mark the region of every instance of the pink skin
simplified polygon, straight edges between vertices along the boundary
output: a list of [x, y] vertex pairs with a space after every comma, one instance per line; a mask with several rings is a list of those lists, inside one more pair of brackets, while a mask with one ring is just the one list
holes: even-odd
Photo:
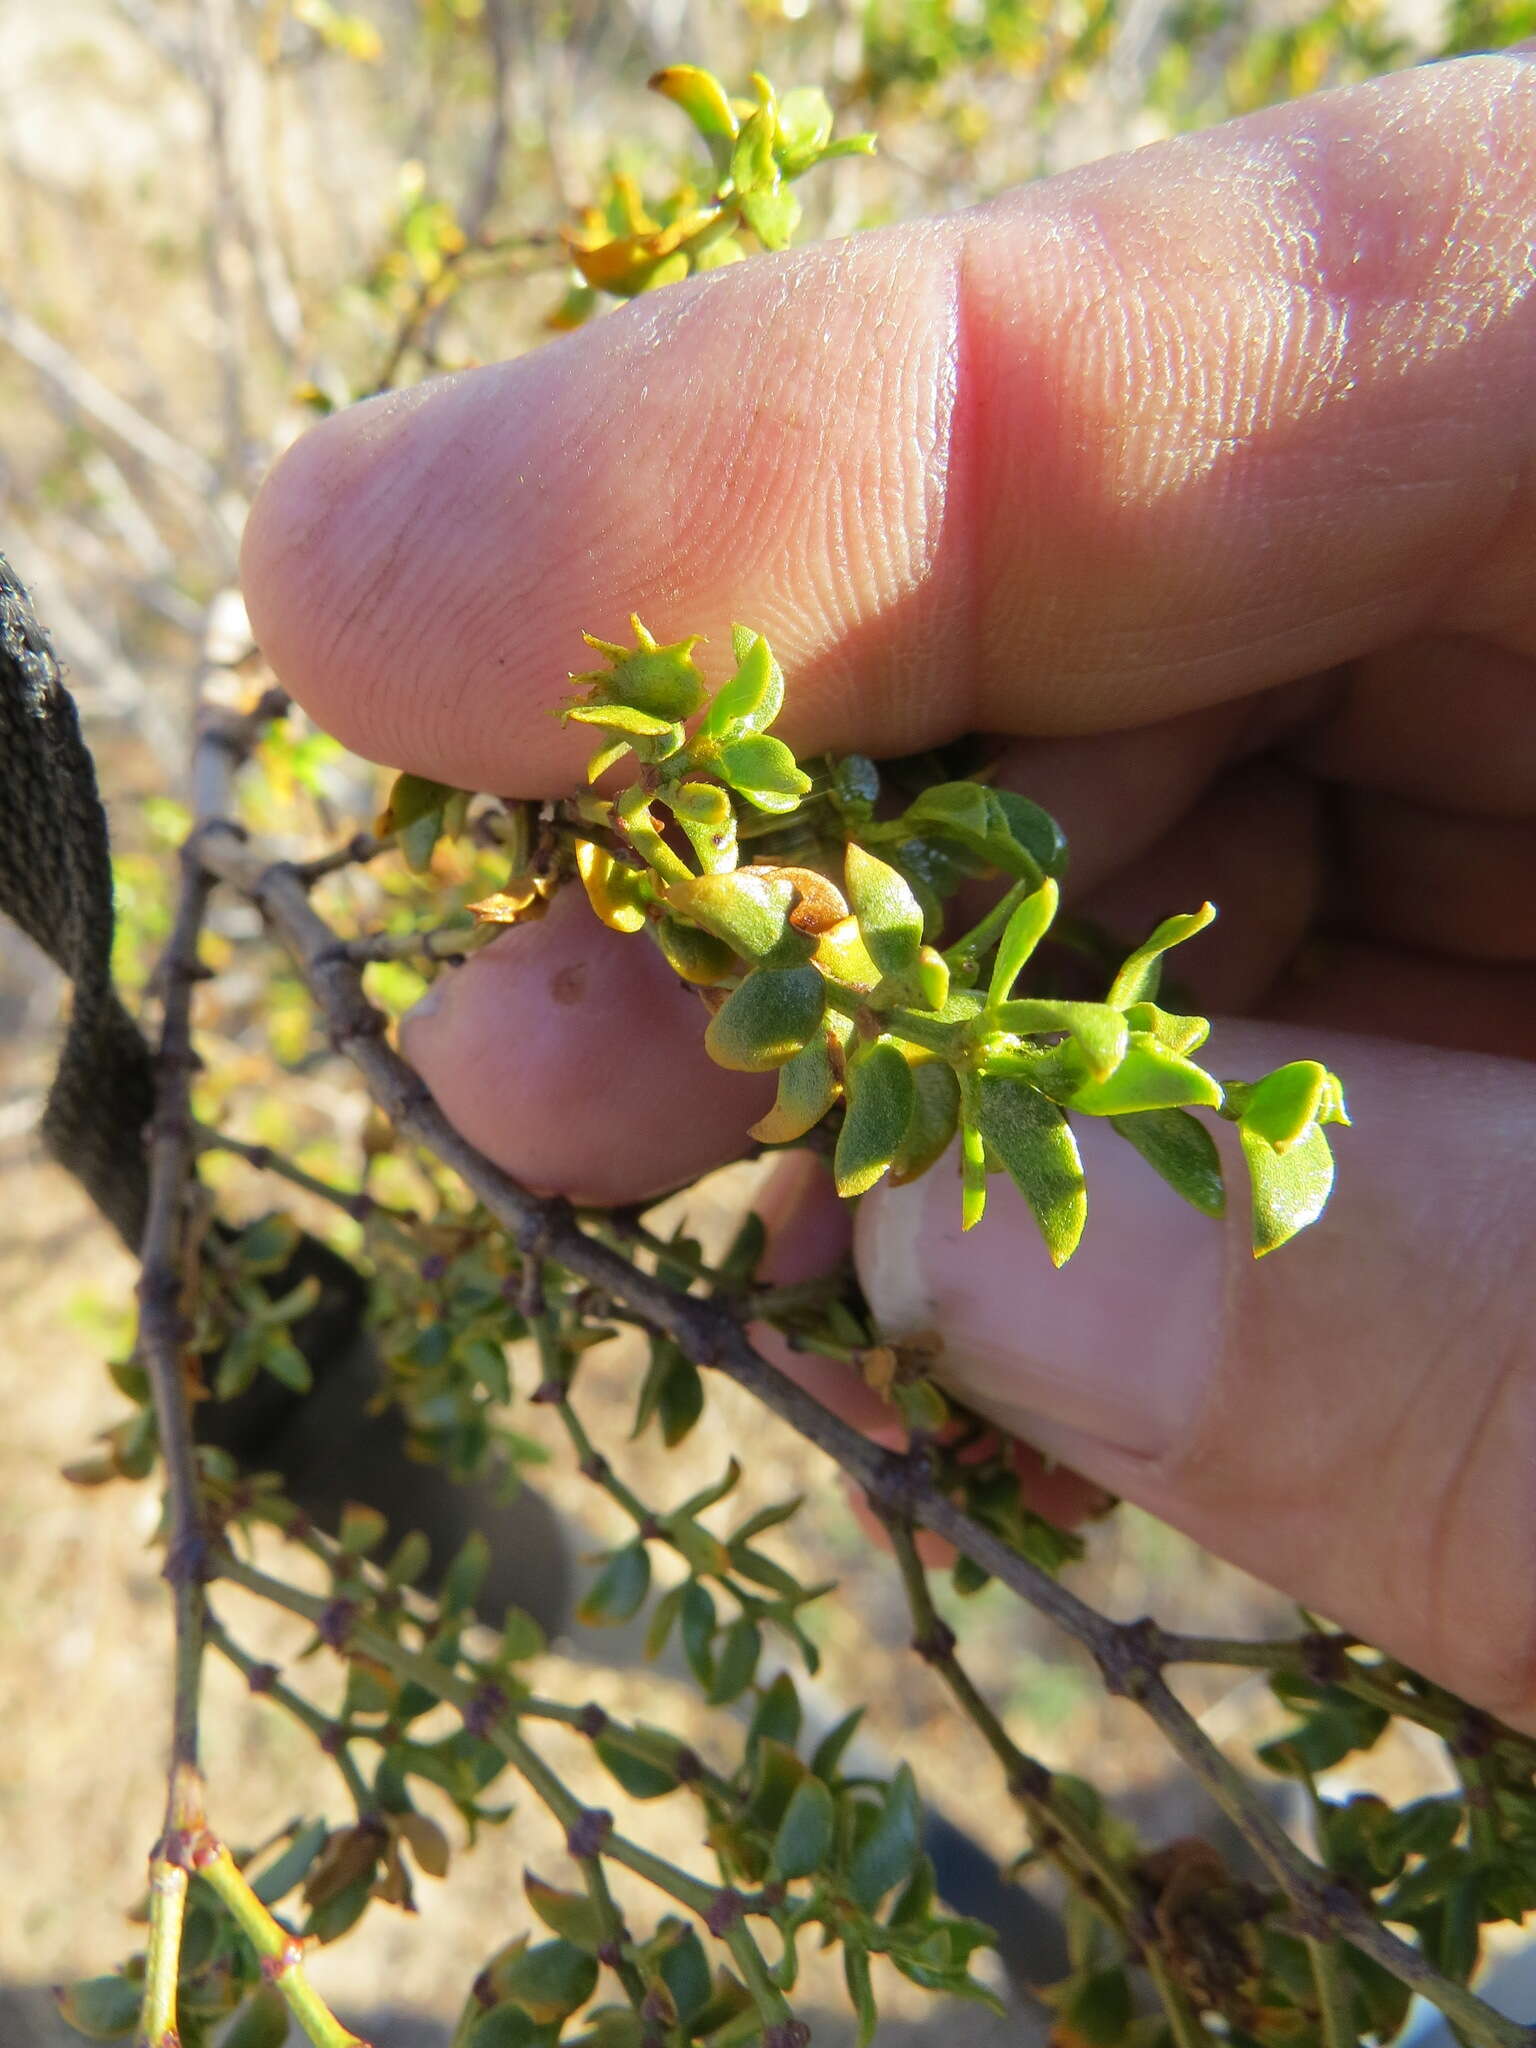
[[[253, 511], [244, 557], [251, 616], [279, 673], [319, 719], [368, 756], [473, 786], [543, 796], [572, 783], [584, 744], [553, 717], [585, 628], [616, 636], [633, 608], [661, 635], [704, 630], [713, 675], [733, 616], [766, 630], [794, 680], [783, 730], [796, 745], [894, 752], [980, 726], [1010, 738], [1009, 778], [1063, 815], [1082, 907], [1133, 925], [1215, 893], [1226, 915], [1187, 963], [1211, 1003], [1252, 1020], [1218, 1027], [1216, 1071], [1241, 1075], [1319, 1049], [1344, 1070], [1358, 1114], [1326, 1225], [1255, 1267], [1240, 1212], [1218, 1227], [1180, 1209], [1111, 1132], [1089, 1129], [1091, 1221], [1079, 1264], [1052, 1275], [1005, 1186], [981, 1232], [957, 1238], [950, 1173], [861, 1205], [856, 1255], [889, 1326], [942, 1320], [953, 1381], [999, 1421], [1493, 1709], [1536, 1728], [1536, 1353], [1528, 1276], [1536, 1228], [1536, 924], [1536, 64], [1512, 54], [1415, 71], [1088, 168], [960, 216], [783, 256], [670, 289], [535, 355], [356, 409], [318, 427], [279, 464]], [[702, 1061], [689, 1007], [644, 944], [589, 932], [578, 904], [470, 962], [405, 1044], [457, 1123], [533, 1183], [613, 1198], [647, 1194], [736, 1151], [762, 1091]]]

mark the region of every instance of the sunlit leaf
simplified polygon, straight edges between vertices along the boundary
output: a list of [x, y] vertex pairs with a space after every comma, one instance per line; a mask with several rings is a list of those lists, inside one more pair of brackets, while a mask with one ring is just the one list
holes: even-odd
[[1086, 1217], [1085, 1183], [1077, 1143], [1060, 1108], [1022, 1080], [983, 1075], [977, 1085], [979, 1130], [1030, 1205], [1054, 1266], [1063, 1265], [1078, 1245]]

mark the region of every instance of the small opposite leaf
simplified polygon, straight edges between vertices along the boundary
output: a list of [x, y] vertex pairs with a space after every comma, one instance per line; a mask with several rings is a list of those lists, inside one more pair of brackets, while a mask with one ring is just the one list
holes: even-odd
[[913, 1068], [914, 1108], [906, 1131], [891, 1166], [891, 1185], [902, 1185], [918, 1178], [936, 1162], [953, 1141], [959, 1117], [960, 1089], [953, 1069], [941, 1060], [932, 1060]]
[[595, 1955], [607, 1935], [603, 1919], [588, 1894], [560, 1890], [530, 1872], [525, 1873], [524, 1884], [527, 1899], [534, 1912], [553, 1933], [589, 1954]]
[[886, 1790], [885, 1800], [876, 1826], [855, 1851], [849, 1869], [849, 1892], [857, 1903], [871, 1913], [888, 1892], [911, 1875], [921, 1850], [921, 1807], [910, 1766], [902, 1765]]
[[1127, 1006], [1123, 1012], [1129, 1030], [1148, 1033], [1174, 1052], [1189, 1054], [1205, 1043], [1210, 1033], [1210, 1022], [1202, 1017], [1180, 1015], [1163, 1010], [1153, 1002], [1143, 1000]]
[[1221, 1108], [1224, 1098], [1220, 1085], [1205, 1070], [1146, 1034], [1130, 1033], [1128, 1049], [1109, 1077], [1101, 1081], [1089, 1077], [1069, 1096], [1072, 1109], [1101, 1116], [1183, 1107]]
[[730, 178], [738, 194], [771, 189], [778, 184], [779, 173], [774, 154], [774, 142], [776, 138], [776, 113], [771, 107], [760, 106], [743, 124], [736, 138], [730, 161]]
[[592, 908], [601, 921], [612, 930], [631, 933], [640, 930], [646, 924], [648, 892], [643, 888], [642, 878], [636, 870], [616, 860], [610, 852], [591, 841], [580, 840], [576, 847], [577, 868]]
[[733, 1071], [762, 1072], [781, 1067], [812, 1040], [821, 1028], [825, 1005], [825, 985], [818, 970], [807, 961], [799, 966], [755, 969], [731, 994], [709, 1023], [705, 1036], [706, 1049], [717, 1064]]
[[1137, 1149], [1153, 1168], [1186, 1200], [1207, 1215], [1220, 1218], [1225, 1212], [1226, 1200], [1220, 1156], [1209, 1130], [1181, 1108], [1110, 1117], [1111, 1126]]
[[452, 786], [410, 774], [401, 774], [395, 780], [379, 823], [381, 836], [393, 831], [403, 832], [426, 817], [443, 812], [456, 791]]
[[1059, 889], [1054, 880], [1047, 878], [1040, 888], [1026, 897], [1017, 905], [1009, 919], [997, 949], [987, 999], [989, 1008], [996, 1009], [1006, 1001], [1019, 975], [1053, 922], [1059, 906]]
[[750, 1128], [750, 1135], [763, 1144], [785, 1144], [803, 1135], [819, 1122], [837, 1097], [838, 1084], [825, 1032], [819, 1032], [779, 1069], [778, 1091], [773, 1107]]
[[913, 891], [899, 872], [851, 841], [847, 845], [845, 875], [847, 897], [856, 918], [865, 949], [884, 977], [904, 977], [915, 970], [923, 940], [923, 914]]
[[778, 141], [780, 160], [786, 175], [793, 175], [815, 162], [831, 140], [833, 125], [833, 112], [824, 92], [814, 87], [799, 87], [786, 92], [778, 106]]
[[1143, 944], [1127, 957], [1112, 983], [1106, 1001], [1123, 1009], [1135, 1002], [1155, 999], [1160, 982], [1162, 954], [1206, 928], [1216, 917], [1215, 907], [1207, 901], [1196, 913], [1176, 915], [1162, 922]]
[[772, 1852], [774, 1870], [781, 1879], [794, 1879], [809, 1875], [823, 1864], [831, 1847], [835, 1830], [835, 1803], [831, 1791], [819, 1778], [807, 1775], [797, 1786], [776, 1832]]
[[737, 966], [737, 956], [726, 943], [709, 932], [674, 916], [664, 915], [652, 928], [652, 934], [667, 962], [681, 979], [696, 986], [716, 986], [728, 980]]
[[745, 635], [745, 650], [738, 653], [738, 671], [716, 693], [699, 728], [699, 737], [719, 739], [736, 734], [767, 731], [777, 717], [784, 698], [784, 675], [765, 638], [744, 628], [734, 627], [733, 638]]
[[995, 1152], [1032, 1209], [1054, 1266], [1063, 1265], [1078, 1245], [1086, 1217], [1085, 1185], [1078, 1146], [1061, 1110], [1023, 1080], [982, 1075], [977, 1086], [979, 1126], [987, 1145]]
[[1259, 1258], [1282, 1245], [1321, 1214], [1333, 1186], [1334, 1165], [1327, 1138], [1320, 1126], [1313, 1125], [1306, 1136], [1292, 1144], [1284, 1154], [1278, 1154], [1266, 1140], [1240, 1124], [1239, 1133], [1253, 1188], [1253, 1250]]
[[721, 744], [718, 755], [719, 771], [725, 781], [757, 809], [780, 815], [797, 809], [800, 798], [811, 789], [811, 779], [800, 770], [790, 749], [777, 739], [763, 733], [749, 733]]
[[717, 163], [723, 167], [730, 159], [730, 151], [738, 132], [738, 124], [727, 94], [717, 78], [699, 67], [681, 64], [669, 66], [655, 73], [648, 81], [648, 88], [667, 98], [682, 109], [709, 146]]
[[771, 190], [748, 192], [740, 200], [741, 216], [766, 250], [777, 251], [789, 247], [802, 215], [801, 203], [794, 192], [781, 185]]
[[[739, 955], [754, 961], [766, 958], [783, 942], [789, 930], [789, 916], [795, 893], [792, 883], [749, 870], [740, 870], [728, 875], [707, 875], [677, 880], [666, 890], [666, 901], [677, 912], [734, 948]], [[808, 944], [799, 949], [802, 954], [810, 949]]]
[[1115, 1071], [1127, 1051], [1128, 1035], [1126, 1015], [1109, 1005], [1048, 999], [1026, 999], [1004, 1003], [997, 1012], [998, 1022], [1009, 1031], [1022, 1035], [1050, 1032], [1067, 1032], [1073, 1037], [1093, 1079], [1102, 1081]]
[[503, 2001], [514, 2005], [540, 2026], [559, 2022], [585, 2004], [596, 1987], [599, 1966], [593, 1957], [572, 1941], [557, 1939], [529, 1948], [500, 1971], [497, 1987]]
[[608, 1626], [628, 1621], [639, 1611], [649, 1591], [651, 1575], [649, 1555], [644, 1542], [634, 1542], [610, 1554], [577, 1609], [578, 1619], [590, 1626]]
[[915, 1107], [915, 1088], [912, 1071], [897, 1045], [885, 1038], [872, 1045], [849, 1064], [844, 1083], [849, 1105], [835, 1151], [835, 1175], [838, 1193], [846, 1198], [866, 1192], [886, 1172], [901, 1146]]
[[[1243, 1130], [1268, 1144], [1282, 1155], [1298, 1142], [1319, 1121], [1345, 1121], [1336, 1080], [1318, 1061], [1298, 1061], [1279, 1068], [1252, 1086], [1243, 1105], [1241, 1121]], [[1339, 1113], [1331, 1117], [1325, 1113], [1336, 1104]]]

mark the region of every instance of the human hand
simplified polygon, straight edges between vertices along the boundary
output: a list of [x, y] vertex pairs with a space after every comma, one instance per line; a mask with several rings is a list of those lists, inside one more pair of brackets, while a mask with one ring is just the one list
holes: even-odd
[[[1325, 1220], [1275, 1259], [1252, 1263], [1242, 1213], [1217, 1226], [1167, 1196], [1131, 1149], [1087, 1123], [1088, 1234], [1071, 1266], [1053, 1274], [1021, 1202], [997, 1182], [984, 1226], [962, 1240], [950, 1174], [865, 1198], [856, 1219], [860, 1272], [887, 1328], [942, 1327], [950, 1383], [987, 1415], [1499, 1714], [1536, 1729], [1536, 1072], [1536, 63], [1513, 54], [1419, 70], [1084, 169], [952, 219], [878, 232], [677, 285], [533, 356], [371, 403], [318, 427], [279, 464], [252, 513], [244, 560], [253, 623], [280, 676], [320, 721], [363, 754], [468, 787], [543, 796], [574, 784], [585, 743], [553, 718], [583, 628], [616, 635], [630, 609], [665, 636], [746, 620], [769, 636], [792, 681], [781, 730], [799, 748], [901, 753], [975, 728], [1012, 736], [1005, 775], [1061, 818], [1073, 849], [1075, 905], [1131, 933], [1210, 892], [1226, 914], [1187, 962], [1203, 1008], [1229, 1012], [1212, 1039], [1217, 1072], [1256, 1072], [1303, 1053], [1343, 1073], [1355, 1117]], [[571, 891], [544, 922], [477, 956], [407, 1030], [407, 1049], [451, 1117], [491, 1156], [535, 1184], [617, 1202], [676, 1183], [732, 1156], [773, 1084], [716, 1069], [702, 1052], [699, 1009], [654, 953], [598, 928]]]

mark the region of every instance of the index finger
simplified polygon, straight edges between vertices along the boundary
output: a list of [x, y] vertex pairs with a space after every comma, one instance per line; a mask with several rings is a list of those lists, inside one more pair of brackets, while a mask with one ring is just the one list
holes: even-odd
[[696, 631], [722, 643], [733, 618], [766, 632], [792, 678], [783, 731], [796, 745], [900, 753], [976, 728], [1046, 735], [1138, 724], [1275, 684], [1434, 625], [1536, 653], [1536, 493], [1530, 488], [1536, 424], [1536, 65], [1507, 54], [1406, 73], [1086, 168], [966, 214], [755, 262], [672, 287], [534, 355], [360, 406], [319, 426], [283, 458], [255, 503], [243, 557], [251, 617], [277, 672], [319, 721], [361, 753], [459, 785], [537, 796], [571, 784], [587, 747], [552, 718], [587, 630], [618, 638], [631, 610], [664, 639]]

